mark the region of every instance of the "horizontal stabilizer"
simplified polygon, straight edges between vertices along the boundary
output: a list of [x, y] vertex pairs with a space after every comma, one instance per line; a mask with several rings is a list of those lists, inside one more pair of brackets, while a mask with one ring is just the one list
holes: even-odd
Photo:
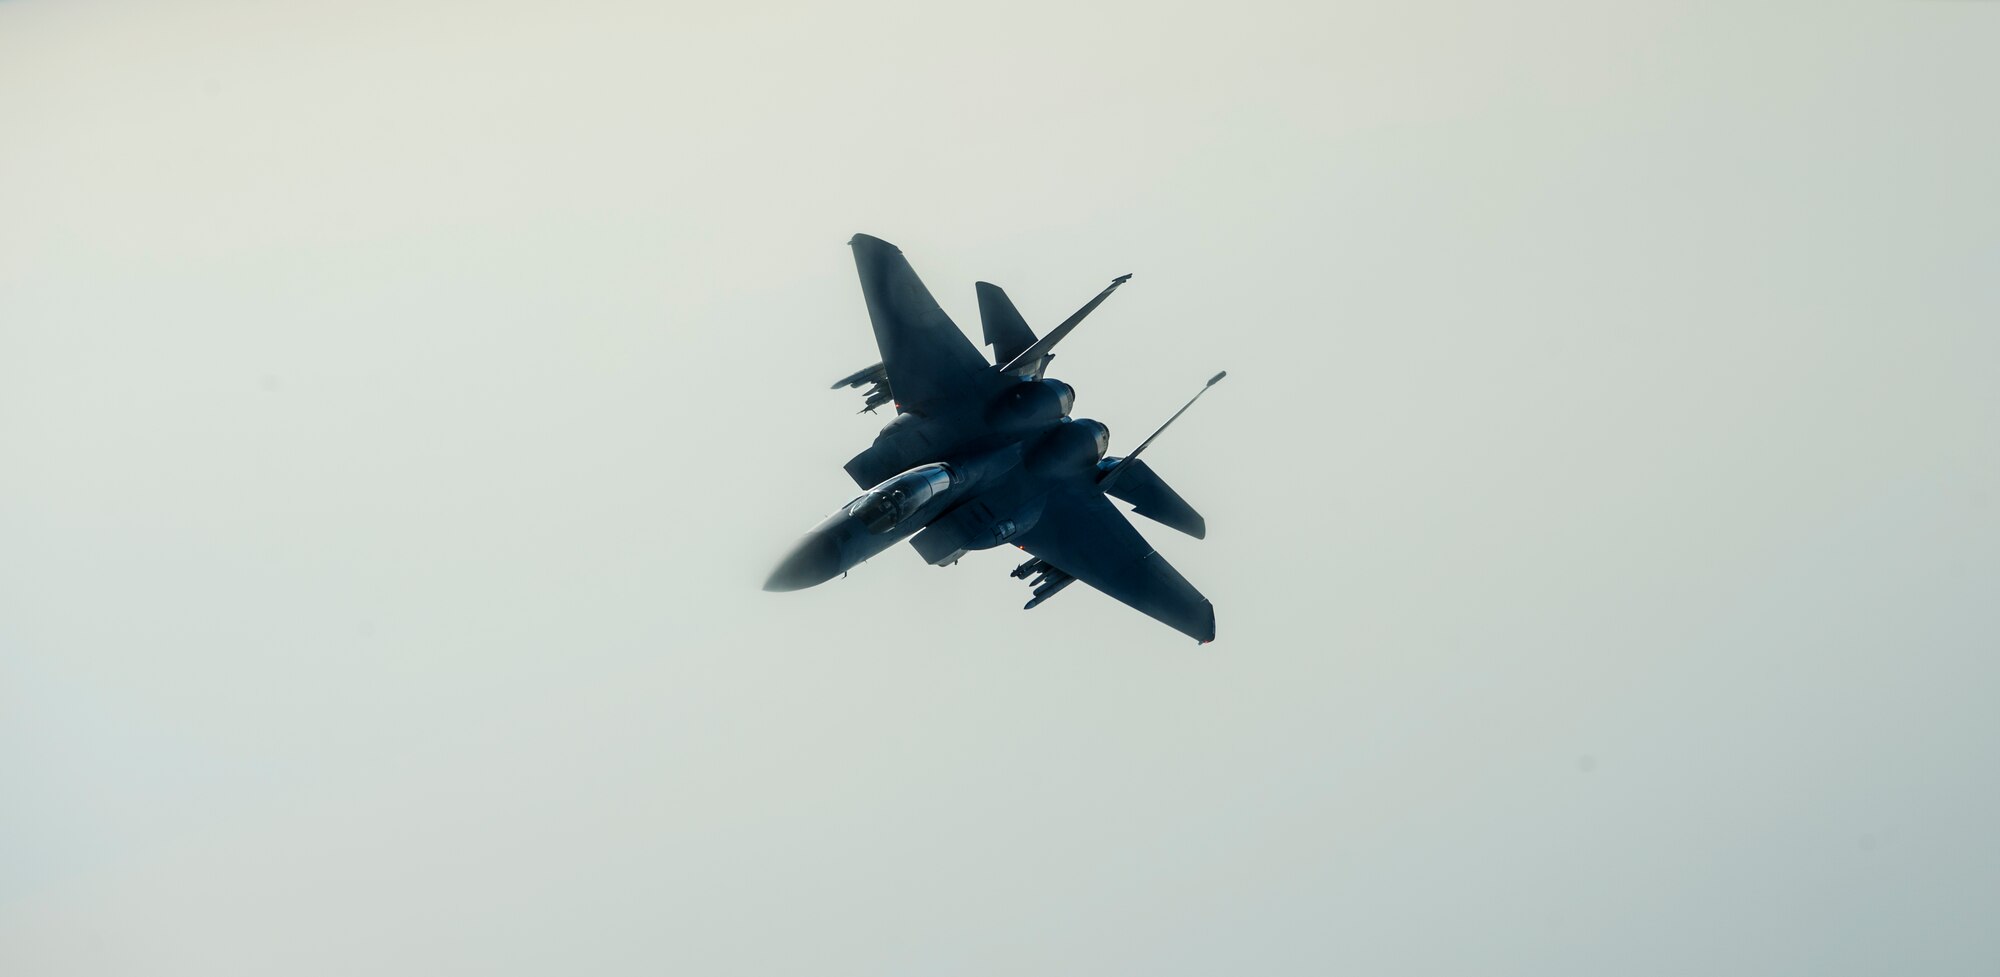
[[[1106, 489], [1107, 494], [1133, 505], [1134, 512], [1199, 539], [1205, 537], [1205, 520], [1142, 460], [1133, 459], [1115, 482]], [[1105, 458], [1098, 467], [1107, 471], [1118, 465], [1121, 459]]]
[[1037, 337], [1003, 290], [999, 287], [986, 282], [977, 282], [976, 287], [985, 343], [993, 348], [995, 363], [1006, 364], [1034, 345]]

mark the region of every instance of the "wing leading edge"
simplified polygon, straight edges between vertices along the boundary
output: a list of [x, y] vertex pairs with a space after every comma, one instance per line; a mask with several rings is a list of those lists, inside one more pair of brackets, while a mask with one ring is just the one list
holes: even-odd
[[1034, 526], [1017, 540], [1024, 549], [1071, 576], [1204, 644], [1215, 639], [1215, 622], [1213, 605], [1148, 544], [1113, 503], [1093, 488], [1071, 487], [1052, 492]]

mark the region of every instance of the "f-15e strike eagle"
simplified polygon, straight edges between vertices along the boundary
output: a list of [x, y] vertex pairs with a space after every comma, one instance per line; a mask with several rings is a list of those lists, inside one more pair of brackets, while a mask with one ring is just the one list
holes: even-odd
[[932, 565], [949, 565], [969, 551], [1013, 543], [1032, 555], [1011, 576], [1032, 579], [1031, 609], [1077, 579], [1205, 644], [1216, 635], [1213, 606], [1144, 540], [1106, 495], [1131, 503], [1137, 513], [1202, 539], [1205, 520], [1137, 456], [1225, 373], [1218, 373], [1178, 412], [1127, 456], [1106, 457], [1110, 433], [1100, 421], [1069, 417], [1075, 393], [1067, 383], [1044, 377], [1054, 346], [1128, 278], [1122, 275], [1050, 333], [1038, 339], [1000, 287], [976, 284], [985, 340], [995, 353], [990, 365], [938, 305], [897, 247], [866, 234], [850, 240], [882, 361], [834, 383], [834, 388], [870, 385], [864, 411], [893, 401], [898, 415], [844, 469], [866, 491], [805, 534], [770, 575], [765, 590], [795, 591], [833, 579], [905, 538]]

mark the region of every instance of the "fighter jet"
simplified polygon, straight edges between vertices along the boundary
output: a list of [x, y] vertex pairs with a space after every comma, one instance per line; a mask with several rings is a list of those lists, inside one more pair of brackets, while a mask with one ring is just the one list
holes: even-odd
[[980, 282], [981, 311], [996, 363], [989, 365], [934, 301], [896, 247], [859, 234], [851, 242], [883, 362], [834, 386], [872, 384], [892, 397], [899, 413], [870, 447], [845, 466], [859, 484], [871, 484], [867, 476], [908, 461], [807, 532], [770, 575], [765, 590], [792, 591], [824, 583], [905, 539], [932, 565], [951, 565], [968, 552], [1013, 543], [1032, 556], [1011, 573], [1016, 578], [1034, 577], [1030, 609], [1079, 580], [1205, 644], [1215, 636], [1213, 606], [1145, 541], [1107, 496], [1133, 504], [1134, 511], [1198, 538], [1205, 536], [1204, 519], [1139, 458], [1140, 453], [1225, 374], [1218, 373], [1157, 431], [1125, 457], [1108, 457], [1109, 431], [1100, 421], [1068, 417], [1075, 392], [1065, 384], [1042, 377], [1053, 346], [1126, 279], [1123, 275], [1046, 337], [1037, 340], [999, 288]]

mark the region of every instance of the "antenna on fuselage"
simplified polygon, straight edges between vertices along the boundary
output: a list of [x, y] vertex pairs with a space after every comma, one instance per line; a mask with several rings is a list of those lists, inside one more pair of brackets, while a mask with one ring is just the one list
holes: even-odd
[[1136, 448], [1109, 468], [1098, 481], [1099, 488], [1107, 490], [1119, 475], [1162, 433], [1194, 404], [1207, 390], [1226, 377], [1226, 371], [1221, 371], [1210, 378], [1201, 390]]

